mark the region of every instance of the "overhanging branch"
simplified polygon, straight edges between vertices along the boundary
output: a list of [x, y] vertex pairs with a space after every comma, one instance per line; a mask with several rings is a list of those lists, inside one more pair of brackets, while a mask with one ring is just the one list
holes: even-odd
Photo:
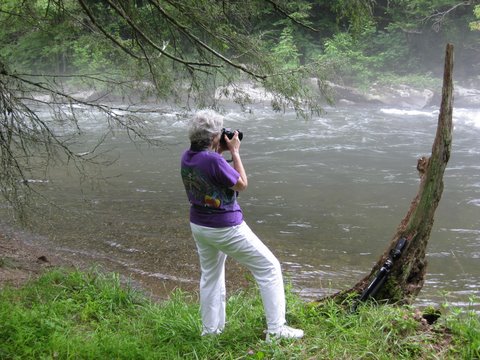
[[167, 13], [160, 5], [157, 0], [148, 0], [165, 18], [182, 32], [193, 41], [212, 54], [216, 57], [220, 59], [231, 66], [240, 70], [260, 80], [264, 80], [268, 77], [265, 75], [258, 74], [248, 69], [245, 65], [236, 63], [226, 57], [214, 49], [209, 46], [192, 33], [187, 27], [181, 24], [174, 18]]
[[209, 63], [197, 62], [191, 62], [177, 57], [171, 54], [166, 51], [160, 46], [153, 41], [148, 35], [144, 33], [130, 17], [118, 6], [113, 1], [109, 0], [105, 0], [117, 13], [120, 17], [124, 19], [133, 30], [139, 35], [150, 45], [155, 49], [168, 58], [174, 61], [182, 64], [189, 67], [191, 66], [212, 67], [220, 67], [220, 65], [213, 64]]
[[320, 30], [312, 27], [296, 19], [291, 15], [284, 9], [274, 1], [272, 0], [265, 0], [272, 5], [274, 9], [289, 19], [296, 24], [300, 26], [315, 32], [320, 32]]

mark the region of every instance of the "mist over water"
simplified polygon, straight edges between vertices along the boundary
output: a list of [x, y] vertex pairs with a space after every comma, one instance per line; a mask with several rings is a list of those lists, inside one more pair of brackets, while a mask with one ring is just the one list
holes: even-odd
[[[412, 110], [375, 107], [330, 108], [323, 115], [307, 121], [296, 118], [293, 113], [277, 114], [266, 108], [257, 107], [251, 115], [232, 111], [226, 113], [225, 126], [244, 131], [241, 152], [249, 179], [249, 188], [238, 197], [247, 222], [281, 261], [286, 277], [303, 297], [313, 299], [351, 286], [368, 273], [389, 242], [418, 190], [419, 178], [416, 169], [417, 158], [430, 153], [437, 126], [438, 109]], [[109, 180], [105, 183], [80, 182], [75, 176], [67, 176], [64, 168], [52, 169], [53, 181], [38, 184], [38, 188], [62, 206], [58, 209], [45, 205], [48, 220], [35, 224], [34, 233], [45, 236], [35, 239], [66, 253], [82, 256], [128, 275], [149, 286], [167, 282], [166, 289], [178, 285], [195, 289], [199, 276], [198, 260], [188, 224], [188, 204], [180, 178], [179, 165], [181, 153], [188, 147], [187, 131], [188, 117], [173, 111], [167, 114], [145, 115], [145, 121], [153, 138], [161, 141], [161, 147], [137, 146], [121, 131], [110, 134], [101, 148], [110, 151], [106, 156], [119, 159], [112, 165], [102, 169], [101, 175]], [[454, 109], [453, 151], [445, 175], [445, 186], [428, 246], [427, 281], [418, 299], [418, 303], [438, 303], [446, 301], [463, 306], [468, 304], [470, 296], [479, 296], [480, 218], [480, 110]], [[95, 114], [84, 114], [81, 125], [85, 130], [84, 144], [94, 144], [105, 127]]]

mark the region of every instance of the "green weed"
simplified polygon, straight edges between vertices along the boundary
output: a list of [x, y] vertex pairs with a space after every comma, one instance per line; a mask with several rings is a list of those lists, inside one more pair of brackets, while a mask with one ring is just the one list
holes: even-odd
[[258, 359], [472, 359], [479, 358], [480, 338], [479, 316], [474, 312], [443, 309], [444, 314], [432, 325], [427, 324], [420, 311], [411, 307], [378, 306], [362, 303], [355, 312], [328, 301], [320, 304], [307, 304], [287, 288], [288, 308], [287, 315], [290, 325], [304, 329], [306, 334], [302, 340], [265, 343], [265, 323], [262, 303], [257, 289], [253, 287], [230, 295], [227, 304], [227, 324], [223, 335], [200, 337], [201, 324], [196, 296], [179, 290], [172, 293], [169, 300], [161, 303], [154, 303], [127, 285], [122, 285], [118, 275], [96, 271], [83, 272], [58, 269], [45, 274], [20, 289], [6, 288], [0, 292], [0, 359]]

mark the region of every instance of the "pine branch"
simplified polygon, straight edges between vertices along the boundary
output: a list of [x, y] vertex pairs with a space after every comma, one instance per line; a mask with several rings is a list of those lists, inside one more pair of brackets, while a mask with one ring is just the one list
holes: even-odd
[[105, 0], [117, 13], [120, 17], [124, 19], [133, 30], [139, 35], [150, 45], [155, 49], [165, 56], [174, 61], [182, 64], [188, 67], [195, 66], [220, 67], [220, 65], [210, 64], [212, 63], [195, 62], [191, 62], [177, 57], [165, 51], [162, 47], [157, 44], [145, 34], [129, 16], [118, 6], [114, 2], [110, 0]]
[[183, 33], [193, 41], [212, 54], [216, 57], [220, 59], [231, 66], [240, 70], [258, 79], [264, 80], [268, 77], [265, 75], [257, 74], [247, 69], [245, 65], [236, 63], [214, 49], [205, 43], [196, 36], [185, 26], [181, 24], [174, 18], [167, 13], [160, 5], [157, 0], [148, 0], [166, 19], [176, 27]]
[[300, 26], [315, 32], [320, 32], [320, 30], [312, 27], [294, 18], [294, 17], [287, 13], [288, 12], [284, 9], [274, 1], [272, 0], [265, 0], [272, 5], [274, 9], [289, 19], [296, 24]]

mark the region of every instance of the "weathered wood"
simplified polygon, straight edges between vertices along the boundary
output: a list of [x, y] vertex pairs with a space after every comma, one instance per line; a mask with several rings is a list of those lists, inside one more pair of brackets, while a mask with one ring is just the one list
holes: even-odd
[[348, 298], [358, 298], [376, 276], [400, 238], [405, 238], [407, 241], [401, 255], [393, 264], [384, 284], [376, 294], [371, 296], [376, 300], [392, 303], [410, 303], [418, 294], [422, 288], [425, 280], [427, 261], [425, 257], [427, 244], [429, 239], [434, 220], [434, 214], [441, 198], [444, 186], [443, 179], [444, 172], [450, 156], [452, 140], [452, 121], [453, 85], [452, 81], [453, 61], [453, 45], [447, 44], [446, 49], [442, 97], [436, 135], [432, 148], [431, 157], [423, 157], [418, 160], [417, 167], [421, 178], [418, 193], [411, 203], [410, 207], [405, 217], [400, 223], [389, 245], [369, 274], [351, 288], [340, 292], [332, 296], [337, 301], [343, 301]]

